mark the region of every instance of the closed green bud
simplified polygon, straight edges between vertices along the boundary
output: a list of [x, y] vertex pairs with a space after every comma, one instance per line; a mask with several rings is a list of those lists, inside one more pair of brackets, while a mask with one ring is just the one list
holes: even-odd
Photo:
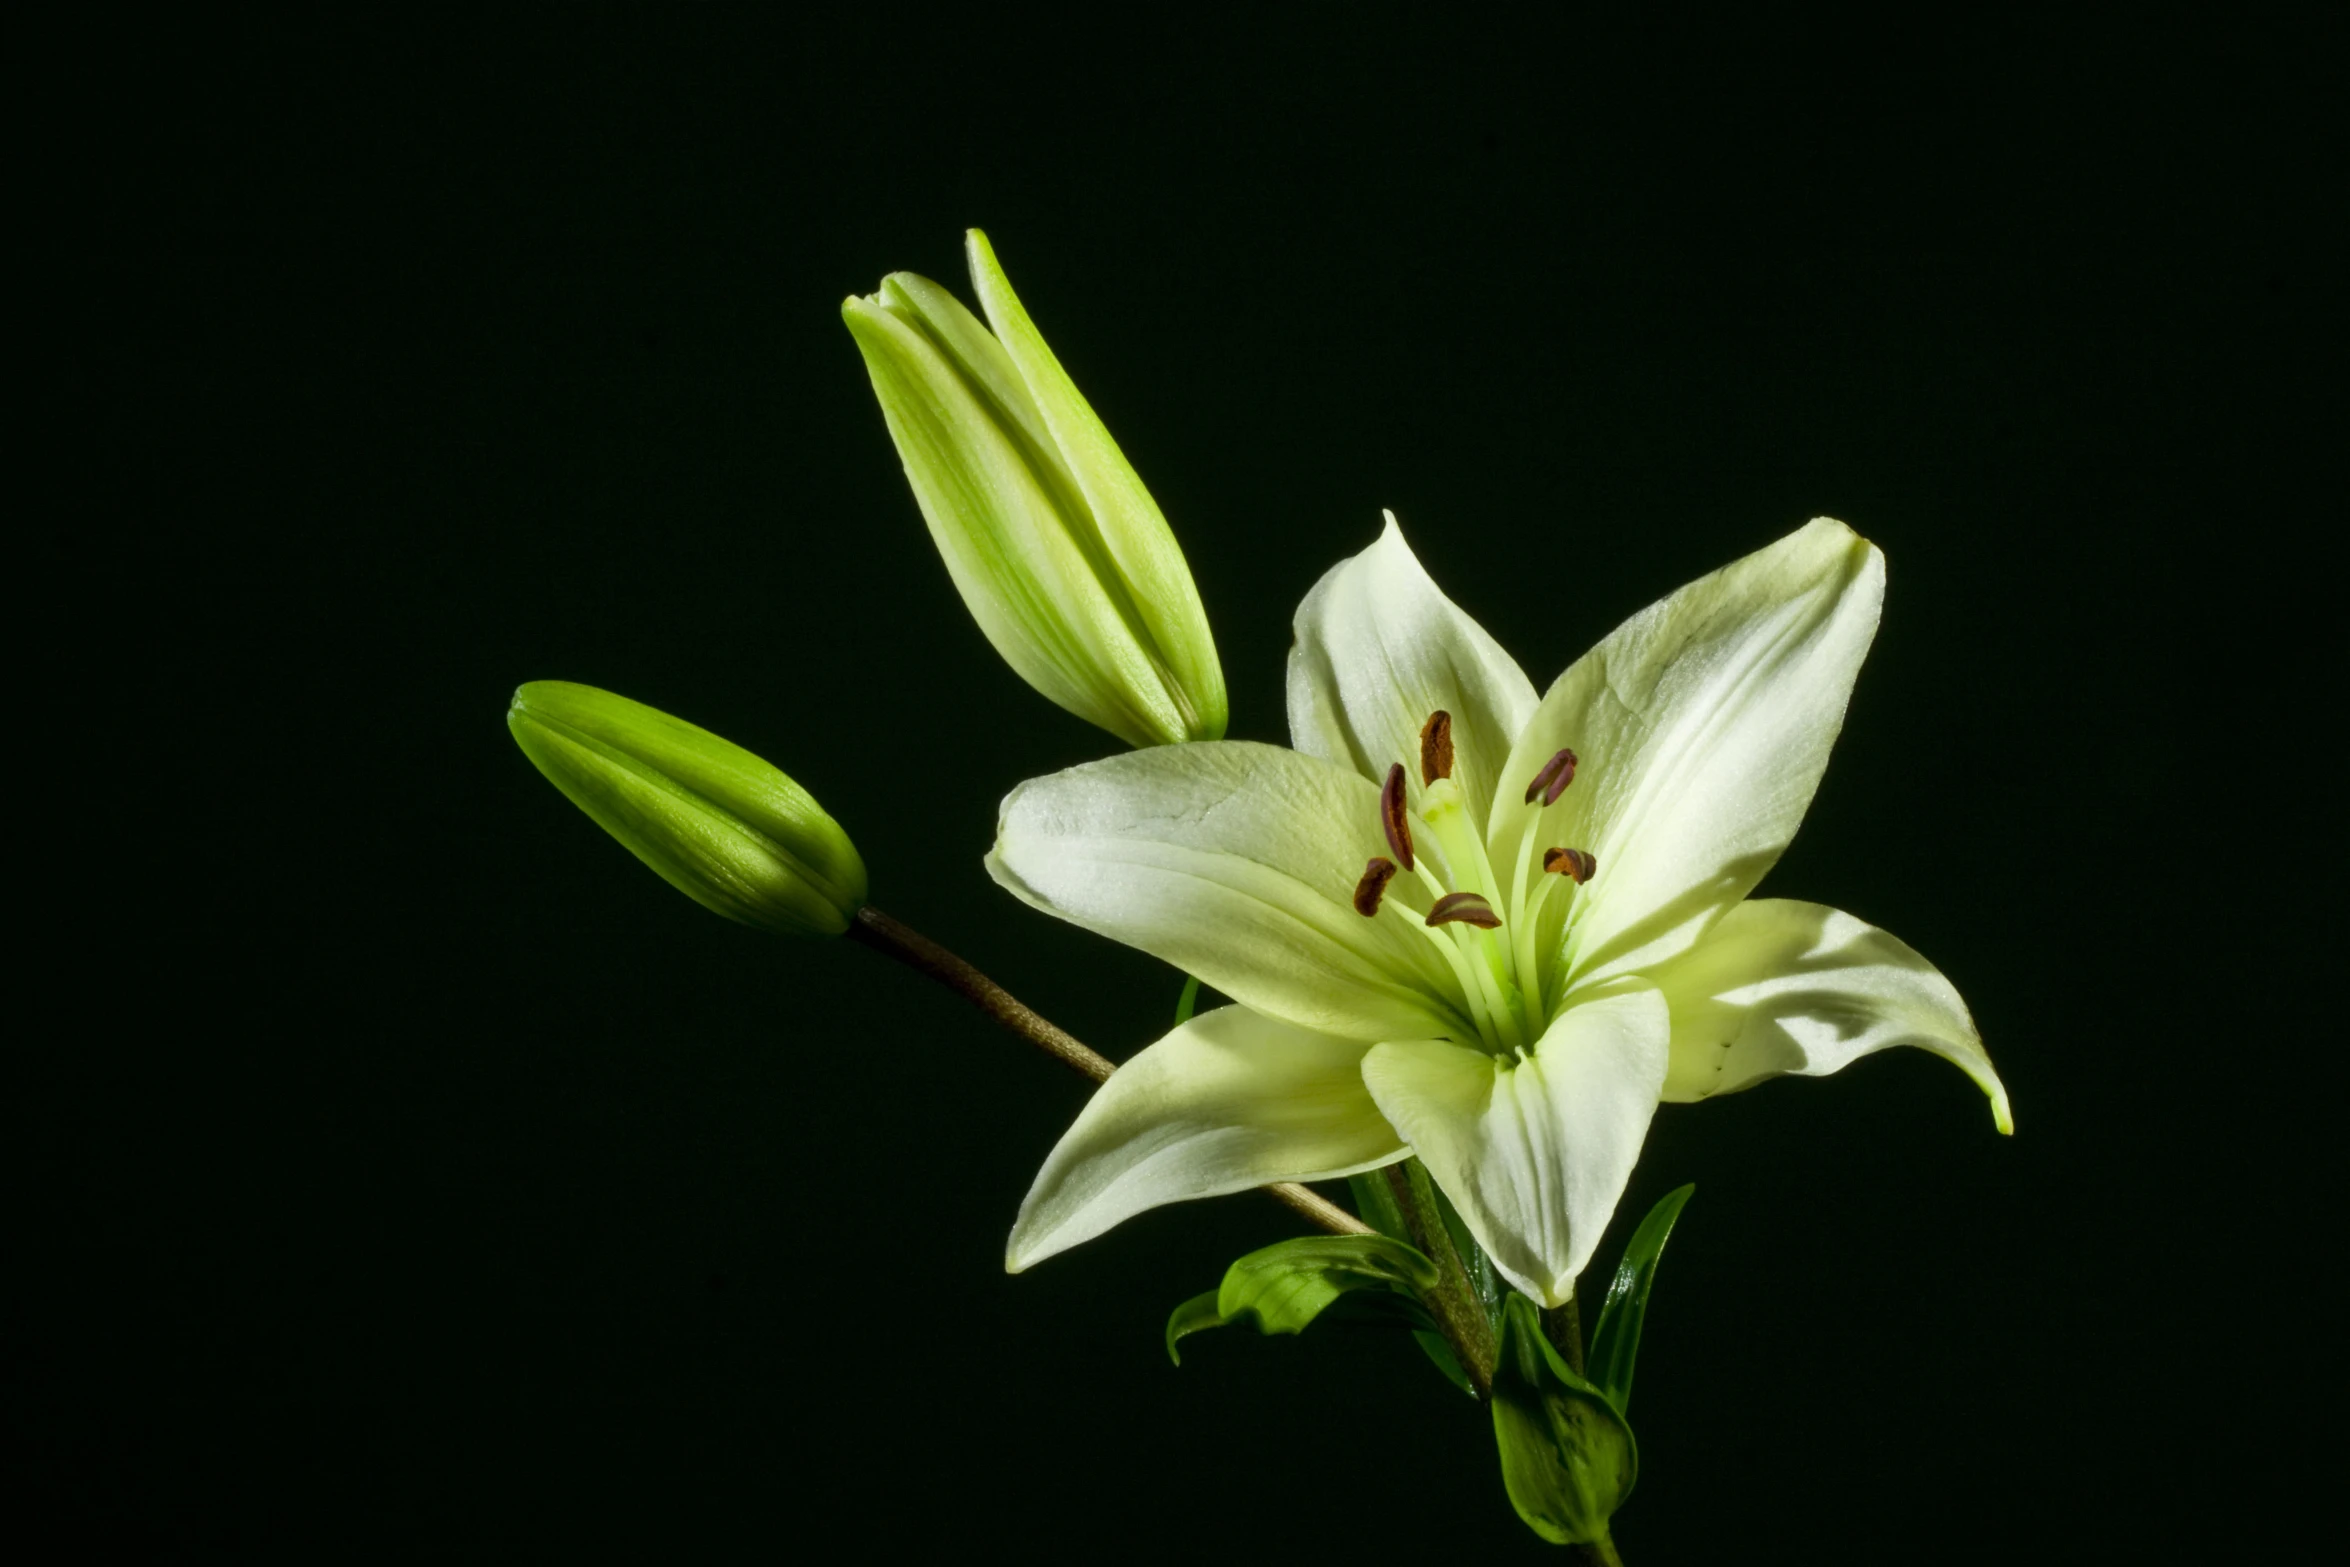
[[1053, 702], [1136, 746], [1222, 737], [1228, 716], [1224, 683], [1202, 605], [1181, 550], [1152, 498], [1030, 321], [981, 232], [971, 230], [967, 246], [973, 284], [988, 324], [984, 325], [941, 286], [910, 273], [891, 274], [874, 296], [846, 300], [842, 313], [860, 349], [915, 495], [955, 585], [986, 637], [1017, 673]]
[[868, 892], [865, 866], [848, 836], [806, 791], [761, 758], [711, 733], [639, 703], [589, 686], [541, 680], [518, 688], [508, 712], [509, 728], [526, 755], [553, 784], [632, 853], [686, 895], [719, 914], [766, 931], [797, 936], [834, 936], [844, 931]]

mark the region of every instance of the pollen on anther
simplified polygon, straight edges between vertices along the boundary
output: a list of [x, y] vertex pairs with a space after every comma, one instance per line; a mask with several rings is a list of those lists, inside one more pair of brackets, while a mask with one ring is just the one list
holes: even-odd
[[1353, 893], [1353, 906], [1358, 913], [1367, 918], [1375, 916], [1379, 910], [1385, 887], [1397, 872], [1396, 863], [1384, 857], [1372, 857], [1369, 862]]
[[1587, 851], [1571, 848], [1554, 848], [1545, 851], [1542, 864], [1545, 871], [1564, 875], [1579, 885], [1589, 881], [1596, 872], [1596, 858]]
[[1440, 709], [1430, 715], [1421, 732], [1421, 771], [1424, 784], [1432, 784], [1439, 780], [1451, 777], [1454, 764], [1454, 749], [1451, 731], [1452, 721], [1449, 712]]
[[1432, 927], [1450, 923], [1465, 923], [1484, 929], [1498, 928], [1503, 921], [1482, 895], [1472, 892], [1454, 892], [1439, 898], [1425, 918], [1425, 924]]
[[1539, 793], [1545, 807], [1555, 803], [1574, 778], [1578, 760], [1573, 750], [1561, 747], [1539, 770], [1525, 792], [1524, 801], [1531, 804]]
[[1401, 763], [1392, 765], [1381, 793], [1381, 821], [1387, 842], [1404, 869], [1417, 869], [1406, 811], [1404, 768]]

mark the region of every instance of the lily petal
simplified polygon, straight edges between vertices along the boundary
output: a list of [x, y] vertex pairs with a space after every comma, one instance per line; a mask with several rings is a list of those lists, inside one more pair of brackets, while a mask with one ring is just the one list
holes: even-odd
[[[1694, 583], [1632, 617], [1559, 678], [1516, 743], [1493, 808], [1498, 864], [1514, 859], [1523, 833], [1596, 854], [1598, 874], [1577, 896], [1565, 939], [1571, 993], [1675, 957], [1752, 888], [1791, 840], [1818, 784], [1880, 614], [1884, 562], [1876, 549], [1840, 522], [1822, 519]], [[1581, 763], [1572, 787], [1547, 811], [1522, 802], [1524, 784], [1561, 746], [1576, 749]]]
[[1214, 1196], [1279, 1182], [1326, 1179], [1361, 1173], [1401, 1158], [1406, 1150], [1364, 1087], [1360, 1068], [1366, 1045], [1289, 1026], [1237, 1005], [1202, 1013], [1143, 1050], [1107, 1080], [1049, 1156], [1022, 1206], [1007, 1248], [1007, 1271], [1017, 1272], [1095, 1236], [1136, 1213], [1165, 1203]]
[[1427, 1167], [1497, 1267], [1521, 1291], [1550, 1306], [1564, 1304], [1596, 1247], [1637, 1159], [1666, 1071], [1669, 1021], [1663, 996], [1644, 984], [1572, 1007], [1558, 1018], [1526, 1059], [1516, 1062], [1440, 1041], [1377, 1044], [1363, 1060], [1363, 1077], [1377, 1106]]
[[1375, 544], [1336, 566], [1311, 589], [1297, 611], [1288, 670], [1289, 717], [1294, 747], [1379, 781], [1399, 761], [1418, 788], [1421, 728], [1435, 710], [1452, 715], [1456, 779], [1480, 834], [1513, 740], [1537, 707], [1535, 689], [1520, 667], [1487, 632], [1441, 592], [1409, 549], [1391, 512]]
[[1246, 1005], [1291, 1024], [1361, 1041], [1473, 1034], [1455, 978], [1416, 920], [1399, 907], [1367, 919], [1352, 906], [1353, 888], [1369, 858], [1383, 852], [1377, 789], [1360, 777], [1288, 750], [1246, 742], [1201, 742], [1116, 756], [1022, 784], [1002, 804], [997, 843], [985, 862], [998, 883], [1038, 909], [1160, 957]]
[[1672, 1015], [1671, 1063], [1662, 1095], [1668, 1101], [1687, 1102], [1738, 1090], [1779, 1074], [1827, 1075], [1876, 1050], [1908, 1045], [1931, 1051], [1958, 1066], [1989, 1095], [1999, 1131], [2013, 1131], [2009, 1098], [1952, 983], [1914, 950], [1886, 932], [1830, 907], [1788, 900], [1750, 900], [1734, 909], [1687, 953], [1647, 975], [1665, 993]]

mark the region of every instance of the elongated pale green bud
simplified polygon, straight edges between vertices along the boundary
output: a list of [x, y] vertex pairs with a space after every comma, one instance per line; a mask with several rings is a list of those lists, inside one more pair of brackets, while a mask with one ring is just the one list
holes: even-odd
[[892, 273], [873, 296], [847, 299], [843, 307], [916, 497], [954, 582], [982, 631], [1013, 669], [1050, 700], [1136, 746], [1222, 737], [1227, 721], [1226, 692], [1204, 610], [1183, 556], [1153, 499], [1031, 323], [980, 230], [970, 230], [966, 248], [986, 326], [941, 286], [911, 273]]
[[673, 886], [711, 910], [762, 930], [796, 936], [838, 936], [864, 901], [868, 879], [861, 857], [843, 830], [803, 789], [769, 763], [722, 738], [640, 703], [586, 685], [542, 680], [518, 688], [508, 714], [509, 730], [537, 768], [576, 805]]

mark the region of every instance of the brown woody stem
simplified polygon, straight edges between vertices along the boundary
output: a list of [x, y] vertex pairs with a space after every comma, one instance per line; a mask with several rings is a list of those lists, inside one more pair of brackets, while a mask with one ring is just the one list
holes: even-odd
[[[1007, 1029], [1098, 1084], [1107, 1080], [1115, 1069], [1113, 1063], [1034, 1011], [965, 960], [874, 907], [860, 907], [846, 933], [849, 938], [919, 972], [970, 1002]], [[1301, 1184], [1281, 1183], [1260, 1189], [1319, 1227], [1340, 1234], [1370, 1233], [1370, 1226]]]

